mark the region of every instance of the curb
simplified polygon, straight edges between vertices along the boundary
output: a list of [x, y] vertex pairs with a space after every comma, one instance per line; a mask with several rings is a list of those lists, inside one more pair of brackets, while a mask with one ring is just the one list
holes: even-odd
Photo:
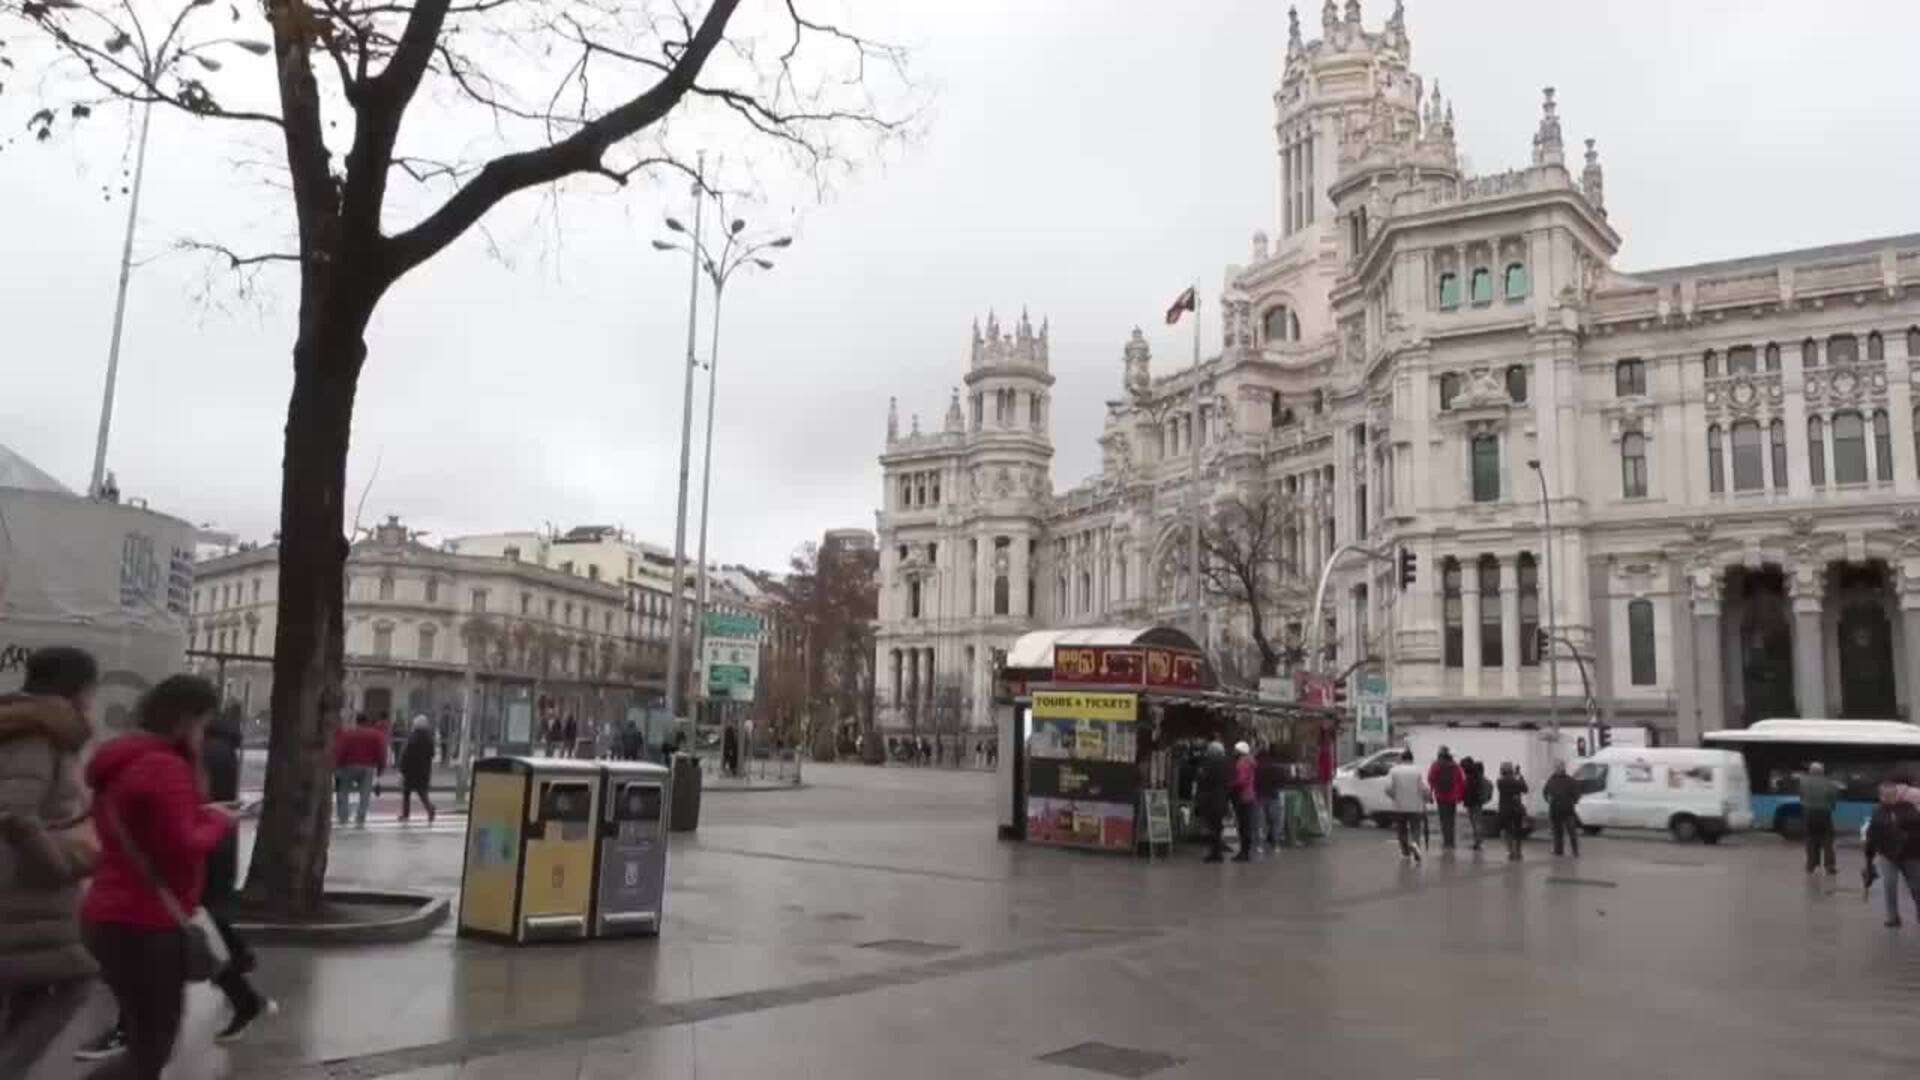
[[380, 921], [337, 924], [294, 924], [235, 921], [234, 928], [256, 944], [287, 945], [317, 947], [397, 943], [418, 940], [427, 936], [448, 918], [450, 911], [449, 899], [420, 893], [343, 890], [326, 892], [328, 899], [413, 905], [406, 915]]

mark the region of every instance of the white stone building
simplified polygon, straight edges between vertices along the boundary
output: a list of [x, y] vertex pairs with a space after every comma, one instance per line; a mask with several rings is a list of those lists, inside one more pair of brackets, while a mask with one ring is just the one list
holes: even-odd
[[[1223, 320], [1223, 353], [1157, 374], [1138, 331], [1122, 349], [1094, 478], [1057, 494], [1049, 476], [1051, 395], [1046, 329], [975, 330], [965, 403], [955, 397], [937, 433], [890, 424], [882, 465], [879, 724], [890, 729], [927, 724], [941, 695], [958, 695], [966, 722], [986, 724], [992, 654], [1028, 628], [1183, 620], [1192, 484], [1208, 509], [1227, 499], [1276, 499], [1284, 514], [1269, 573], [1283, 604], [1266, 629], [1293, 646], [1310, 636], [1303, 596], [1334, 545], [1351, 541], [1417, 557], [1417, 581], [1402, 592], [1389, 562], [1343, 561], [1325, 611], [1337, 669], [1375, 657], [1391, 679], [1395, 723], [1581, 715], [1589, 701], [1612, 722], [1651, 722], [1674, 740], [1772, 715], [1911, 716], [1920, 685], [1920, 430], [1912, 387], [1920, 375], [1920, 236], [1904, 236], [1676, 268], [1624, 271], [1613, 264], [1625, 223], [1609, 220], [1595, 141], [1570, 165], [1551, 88], [1524, 168], [1466, 176], [1453, 141], [1453, 105], [1415, 72], [1401, 4], [1378, 31], [1365, 28], [1359, 2], [1325, 3], [1318, 40], [1305, 41], [1295, 16], [1275, 97], [1279, 214], [1201, 312]], [[1257, 674], [1244, 609], [1210, 599], [1200, 632], [1229, 670]], [[1543, 659], [1537, 633], [1550, 624], [1565, 645]], [[1196, 482], [1188, 462], [1195, 439], [1203, 462]]]

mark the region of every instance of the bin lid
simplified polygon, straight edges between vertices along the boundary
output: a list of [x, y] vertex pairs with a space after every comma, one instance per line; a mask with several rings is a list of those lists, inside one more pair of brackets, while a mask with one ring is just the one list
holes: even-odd
[[503, 755], [484, 758], [476, 761], [473, 767], [476, 772], [500, 772], [597, 777], [603, 763], [596, 761], [540, 757]]
[[605, 761], [597, 763], [600, 769], [610, 778], [643, 778], [654, 779], [664, 782], [671, 776], [671, 770], [655, 763], [631, 761]]

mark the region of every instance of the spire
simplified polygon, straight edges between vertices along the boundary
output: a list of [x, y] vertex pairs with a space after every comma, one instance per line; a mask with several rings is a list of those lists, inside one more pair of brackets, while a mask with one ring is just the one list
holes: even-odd
[[1406, 32], [1404, 0], [1395, 0], [1394, 10], [1386, 24], [1385, 31], [1388, 42], [1400, 53], [1403, 60], [1411, 60], [1410, 40]]
[[1534, 140], [1533, 162], [1534, 166], [1565, 164], [1564, 151], [1560, 123], [1556, 114], [1555, 91], [1550, 85], [1543, 90], [1542, 118]]
[[1582, 189], [1591, 205], [1604, 217], [1606, 213], [1604, 199], [1604, 177], [1595, 145], [1596, 139], [1589, 138], [1585, 140], [1585, 163], [1582, 174]]
[[911, 417], [911, 431], [910, 433], [912, 437], [917, 437], [921, 434], [920, 427], [920, 422], [917, 412]]
[[956, 386], [952, 391], [949, 407], [946, 413], [944, 427], [946, 432], [955, 434], [964, 433], [965, 427], [965, 419], [960, 400], [960, 391]]
[[1322, 11], [1323, 37], [1324, 47], [1332, 48], [1334, 34], [1339, 22], [1338, 10], [1334, 0], [1325, 0]]
[[1289, 31], [1288, 40], [1288, 57], [1297, 56], [1304, 48], [1297, 6], [1290, 6], [1288, 10]]
[[1345, 18], [1348, 23], [1357, 26], [1362, 23], [1361, 0], [1346, 0], [1345, 9]]
[[899, 425], [897, 405], [897, 397], [890, 397], [887, 418], [887, 439], [889, 443], [897, 441], [899, 434]]
[[1018, 340], [1025, 341], [1031, 340], [1033, 335], [1027, 308], [1023, 303], [1017, 331]]
[[1129, 391], [1145, 390], [1150, 380], [1150, 349], [1141, 329], [1135, 326], [1123, 350], [1124, 374], [1124, 387]]

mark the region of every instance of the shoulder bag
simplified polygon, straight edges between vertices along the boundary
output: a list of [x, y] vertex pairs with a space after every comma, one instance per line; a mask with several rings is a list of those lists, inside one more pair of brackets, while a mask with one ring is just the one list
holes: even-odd
[[198, 908], [189, 916], [119, 820], [96, 799], [96, 806], [125, 852], [156, 893], [167, 913], [183, 934], [186, 944], [186, 979], [190, 982], [209, 981], [227, 967], [231, 955], [205, 907]]

